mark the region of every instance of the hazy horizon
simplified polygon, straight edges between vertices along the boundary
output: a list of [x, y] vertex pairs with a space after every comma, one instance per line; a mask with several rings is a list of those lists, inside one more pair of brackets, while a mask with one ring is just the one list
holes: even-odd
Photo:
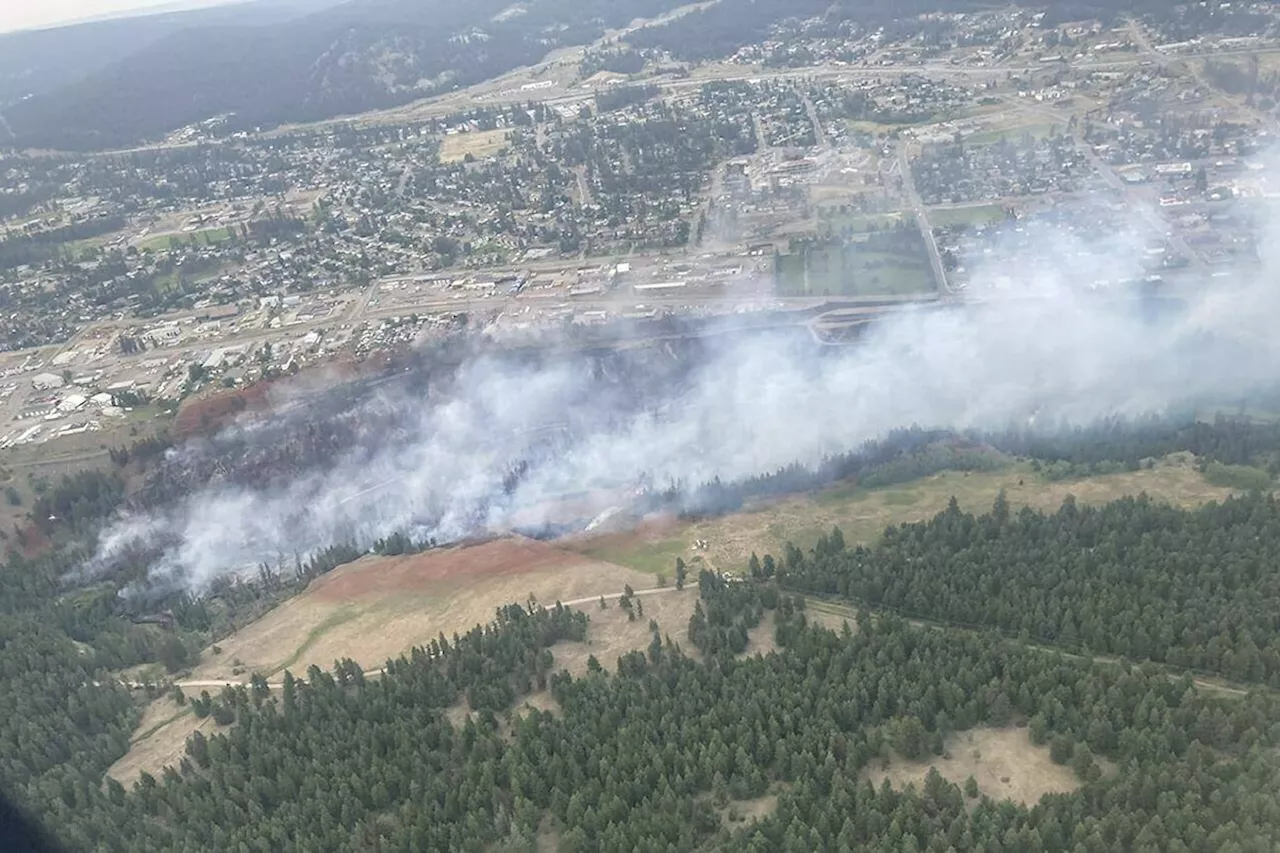
[[124, 17], [162, 11], [172, 11], [230, 4], [246, 0], [44, 0], [37, 4], [0, 4], [0, 33], [25, 30], [50, 28], [98, 19]]

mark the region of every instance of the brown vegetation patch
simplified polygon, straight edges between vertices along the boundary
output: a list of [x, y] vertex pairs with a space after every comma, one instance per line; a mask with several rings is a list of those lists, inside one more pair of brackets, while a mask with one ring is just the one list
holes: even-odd
[[535, 839], [537, 853], [554, 853], [560, 849], [560, 835], [549, 815], [544, 817], [539, 826], [538, 833]]
[[475, 159], [483, 159], [497, 155], [506, 147], [509, 131], [501, 129], [476, 131], [446, 135], [441, 141], [439, 158], [442, 163], [452, 163], [464, 160], [468, 154]]
[[856, 614], [853, 608], [843, 604], [819, 599], [806, 599], [805, 617], [810, 623], [819, 625], [840, 634], [847, 624], [852, 633], [856, 633], [858, 628]]
[[25, 558], [32, 559], [51, 550], [52, 542], [38, 524], [28, 522], [19, 527], [15, 526], [14, 534], [10, 541], [9, 552], [21, 554]]
[[211, 434], [229, 423], [242, 413], [248, 411], [261, 411], [267, 407], [268, 399], [267, 387], [270, 383], [265, 381], [253, 384], [243, 389], [221, 392], [206, 396], [189, 398], [181, 406], [175, 417], [172, 429], [175, 440], [180, 442], [198, 434]]
[[509, 539], [400, 557], [365, 557], [319, 578], [306, 590], [219, 643], [221, 655], [206, 651], [193, 679], [246, 678], [231, 671], [239, 658], [248, 673], [276, 674], [286, 668], [300, 674], [313, 664], [326, 669], [342, 658], [351, 658], [367, 670], [381, 667], [387, 660], [443, 635], [451, 637], [492, 621], [499, 606], [525, 602], [531, 597], [544, 604], [582, 600], [590, 604], [601, 595], [621, 593], [626, 584], [638, 590], [654, 585], [652, 577], [530, 540]]
[[456, 730], [464, 727], [468, 720], [474, 719], [473, 713], [466, 698], [465, 697], [444, 711], [444, 716]]
[[518, 537], [510, 537], [470, 546], [465, 545], [418, 554], [387, 558], [366, 558], [339, 568], [315, 581], [309, 591], [320, 601], [346, 601], [371, 596], [385, 596], [400, 592], [439, 591], [442, 585], [554, 569], [572, 569], [589, 565], [591, 561], [577, 554], [559, 549], [547, 543]]
[[333, 359], [305, 369], [295, 375], [261, 380], [241, 389], [219, 390], [189, 398], [183, 403], [174, 419], [172, 433], [178, 442], [199, 434], [210, 434], [227, 425], [243, 413], [266, 412], [293, 399], [316, 393], [385, 369], [387, 365], [375, 359], [356, 362], [346, 359]]
[[1006, 799], [1031, 806], [1048, 793], [1070, 793], [1079, 787], [1078, 779], [1069, 767], [1056, 764], [1050, 758], [1048, 748], [1033, 745], [1026, 729], [1010, 728], [995, 729], [979, 728], [955, 734], [948, 738], [944, 755], [920, 761], [893, 760], [886, 770], [873, 763], [863, 774], [877, 787], [887, 778], [896, 789], [914, 784], [919, 790], [931, 767], [936, 767], [945, 778], [962, 787], [971, 774], [977, 782], [980, 793], [996, 800]]
[[778, 649], [775, 637], [775, 631], [776, 625], [774, 612], [766, 612], [759, 624], [748, 631], [748, 644], [745, 651], [736, 656], [741, 659], [752, 657], [758, 654], [765, 656]]
[[558, 717], [562, 714], [562, 710], [558, 702], [550, 692], [544, 689], [526, 696], [522, 701], [516, 711], [517, 716], [531, 710], [536, 710], [548, 713], [554, 716]]

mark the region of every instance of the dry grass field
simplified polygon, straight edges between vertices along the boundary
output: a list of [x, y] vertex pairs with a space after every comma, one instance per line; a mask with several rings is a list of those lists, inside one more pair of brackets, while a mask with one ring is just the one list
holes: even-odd
[[192, 680], [234, 678], [233, 667], [274, 677], [287, 668], [299, 674], [312, 664], [327, 667], [347, 656], [368, 670], [378, 668], [389, 658], [443, 634], [451, 636], [492, 620], [499, 605], [533, 599], [545, 604], [621, 592], [627, 583], [638, 589], [654, 586], [652, 576], [577, 555], [542, 542], [511, 537], [468, 547], [458, 547], [399, 557], [367, 557], [337, 569], [313, 582], [308, 589], [220, 643], [221, 655], [204, 652]]
[[178, 764], [185, 754], [185, 744], [188, 737], [197, 730], [209, 733], [217, 728], [212, 718], [198, 719], [188, 706], [178, 706], [171, 698], [163, 697], [152, 702], [145, 711], [141, 723], [132, 737], [129, 752], [110, 767], [106, 774], [128, 788], [136, 781], [144, 770], [156, 775], [166, 766]]
[[[1052, 511], [1070, 494], [1082, 503], [1100, 503], [1145, 492], [1155, 499], [1188, 507], [1227, 497], [1232, 491], [1208, 484], [1186, 456], [1177, 456], [1161, 461], [1152, 469], [1072, 481], [1048, 482], [1021, 464], [996, 472], [944, 472], [909, 484], [868, 490], [853, 484], [842, 484], [812, 495], [795, 496], [760, 504], [738, 513], [693, 523], [670, 519], [650, 521], [631, 532], [579, 538], [564, 545], [584, 555], [646, 572], [672, 574], [676, 557], [702, 557], [711, 567], [740, 572], [752, 552], [778, 554], [787, 540], [806, 550], [834, 526], [840, 526], [847, 542], [874, 542], [888, 525], [928, 519], [945, 509], [952, 495], [966, 511], [985, 512], [1003, 488], [1014, 510], [1023, 506]], [[697, 538], [709, 542], [706, 550], [693, 550], [692, 544]]]
[[442, 163], [462, 162], [469, 153], [476, 161], [498, 155], [505, 147], [508, 137], [508, 130], [490, 130], [446, 135], [441, 141], [439, 158]]
[[947, 740], [945, 756], [922, 761], [895, 760], [884, 770], [874, 761], [864, 774], [877, 787], [887, 778], [894, 787], [900, 789], [910, 785], [921, 786], [931, 767], [936, 767], [945, 778], [962, 786], [970, 774], [974, 777], [981, 793], [995, 800], [1010, 800], [1032, 806], [1047, 793], [1069, 793], [1080, 785], [1070, 767], [1055, 764], [1050, 758], [1048, 748], [1035, 746], [1030, 740], [1026, 729], [1010, 728], [997, 729], [979, 728], [955, 734]]

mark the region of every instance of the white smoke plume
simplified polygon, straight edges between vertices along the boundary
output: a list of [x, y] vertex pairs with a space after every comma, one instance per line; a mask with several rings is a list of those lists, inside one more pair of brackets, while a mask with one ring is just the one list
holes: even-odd
[[[1270, 261], [1246, 277], [1207, 279], [1189, 290], [1187, 311], [1157, 323], [1144, 316], [1134, 301], [1089, 288], [1097, 280], [1141, 277], [1145, 235], [1141, 226], [1098, 246], [1046, 227], [1020, 234], [1015, 259], [988, 268], [975, 258], [968, 304], [950, 311], [907, 310], [877, 323], [865, 339], [850, 347], [801, 346], [763, 334], [724, 335], [669, 405], [636, 413], [616, 398], [591, 398], [578, 364], [553, 362], [530, 373], [484, 356], [464, 366], [444, 399], [433, 393], [421, 401], [381, 400], [367, 405], [410, 406], [411, 424], [400, 442], [352, 449], [325, 470], [302, 474], [283, 486], [255, 490], [212, 485], [161, 513], [121, 519], [101, 537], [99, 563], [139, 538], [168, 544], [152, 573], [200, 588], [216, 576], [345, 541], [369, 542], [397, 531], [447, 541], [538, 516], [552, 496], [596, 490], [598, 512], [646, 476], [659, 485], [677, 481], [691, 487], [718, 477], [727, 482], [798, 462], [813, 464], [900, 426], [998, 429], [1036, 417], [1086, 423], [1103, 416], [1152, 414], [1202, 395], [1243, 395], [1280, 379], [1280, 338], [1270, 330], [1280, 298]], [[535, 429], [587, 413], [590, 425], [541, 460], [512, 488], [503, 489], [503, 475], [537, 444]], [[1204, 348], [1209, 339], [1234, 341], [1235, 349]]]

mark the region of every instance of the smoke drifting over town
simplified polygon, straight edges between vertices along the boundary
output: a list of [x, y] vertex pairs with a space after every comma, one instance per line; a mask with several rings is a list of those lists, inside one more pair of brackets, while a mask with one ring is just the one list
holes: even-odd
[[[1099, 279], [1140, 278], [1140, 229], [1105, 246], [1083, 246], [1056, 232], [1031, 235], [1037, 251], [1013, 267], [975, 268], [967, 305], [945, 310], [906, 310], [879, 321], [854, 346], [821, 346], [802, 334], [734, 333], [704, 339], [699, 359], [680, 377], [641, 389], [633, 379], [602, 381], [581, 358], [542, 359], [534, 366], [486, 354], [467, 361], [448, 383], [416, 396], [388, 389], [360, 403], [356, 416], [371, 424], [385, 418], [396, 424], [391, 434], [374, 430], [336, 457], [286, 481], [258, 487], [211, 482], [174, 505], [121, 517], [101, 538], [95, 565], [112, 561], [127, 547], [149, 542], [157, 554], [152, 576], [200, 588], [223, 573], [289, 560], [337, 542], [369, 543], [396, 532], [444, 542], [491, 530], [546, 522], [556, 499], [573, 492], [599, 513], [628, 499], [641, 483], [690, 489], [717, 477], [729, 481], [844, 452], [899, 426], [1000, 429], [1011, 424], [1086, 423], [1108, 415], [1141, 415], [1200, 398], [1229, 399], [1273, 384], [1280, 364], [1280, 339], [1266, 329], [1278, 301], [1268, 262], [1252, 281], [1214, 282], [1177, 312], [1156, 315], [1139, 299], [1089, 287]], [[251, 445], [257, 426], [233, 427]], [[201, 449], [177, 448], [172, 465]]]

